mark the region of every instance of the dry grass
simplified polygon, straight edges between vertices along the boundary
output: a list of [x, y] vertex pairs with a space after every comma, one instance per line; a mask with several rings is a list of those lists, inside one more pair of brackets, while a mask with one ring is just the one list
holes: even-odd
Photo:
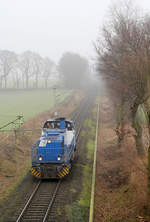
[[[9, 191], [10, 191], [20, 182], [20, 178], [24, 178], [22, 177], [28, 172], [30, 165], [30, 150], [33, 143], [39, 137], [40, 133], [41, 132], [35, 133], [26, 133], [18, 132], [17, 135], [17, 139], [15, 143], [14, 135], [13, 133], [9, 135], [5, 134], [0, 134], [0, 195], [1, 199], [8, 195]], [[67, 116], [72, 113], [84, 96], [83, 93], [76, 91], [71, 99], [67, 104], [56, 107], [60, 115]], [[30, 120], [24, 123], [23, 128], [24, 129], [28, 129], [41, 128], [43, 124], [43, 122], [51, 116], [54, 110], [47, 110]], [[2, 139], [6, 137], [5, 141]]]
[[[146, 157], [139, 157], [136, 149], [134, 137], [134, 130], [126, 125], [127, 133], [122, 144], [120, 148], [118, 148], [117, 143], [117, 137], [114, 130], [115, 125], [114, 118], [114, 111], [107, 97], [100, 100], [101, 104], [102, 102], [100, 113], [100, 119], [99, 142], [97, 160], [96, 192], [95, 197], [95, 222], [139, 222], [150, 221], [145, 219], [144, 218], [144, 208], [146, 204], [147, 177], [146, 166], [147, 166]], [[108, 103], [105, 105], [103, 104]]]

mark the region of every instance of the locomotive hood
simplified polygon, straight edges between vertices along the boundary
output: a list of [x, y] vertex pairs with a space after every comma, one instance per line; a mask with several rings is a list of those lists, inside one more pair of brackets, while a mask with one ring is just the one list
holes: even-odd
[[58, 130], [54, 129], [54, 130], [51, 129], [49, 130], [50, 129], [46, 130], [42, 136], [41, 135], [40, 140], [43, 139], [50, 139], [48, 138], [52, 137], [54, 141], [54, 139], [57, 140], [61, 140], [65, 133], [65, 128], [64, 130], [60, 129], [56, 129]]
[[56, 130], [46, 130], [44, 135], [40, 138], [43, 139], [45, 138], [46, 139], [54, 138], [52, 139], [56, 141], [61, 141], [63, 140], [65, 145], [69, 146], [72, 142], [73, 139], [75, 135], [73, 134], [75, 134], [74, 131], [69, 131], [65, 129], [60, 129]]
[[60, 162], [62, 161], [62, 157], [64, 152], [64, 130], [46, 130], [43, 136], [40, 137], [38, 141], [38, 146], [37, 153], [38, 157], [37, 162], [44, 163], [51, 161], [54, 162], [58, 161]]

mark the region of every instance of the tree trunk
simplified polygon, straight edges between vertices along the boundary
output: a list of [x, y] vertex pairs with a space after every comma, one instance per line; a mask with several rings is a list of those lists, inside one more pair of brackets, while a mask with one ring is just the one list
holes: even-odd
[[136, 146], [137, 150], [139, 155], [143, 156], [145, 153], [143, 144], [142, 139], [142, 128], [139, 126], [137, 130], [136, 129], [137, 135], [135, 136]]
[[131, 110], [132, 114], [132, 125], [133, 127], [136, 131], [135, 139], [136, 143], [136, 147], [138, 152], [140, 155], [144, 155], [144, 149], [142, 139], [142, 128], [140, 124], [139, 125], [138, 120], [136, 123], [136, 116], [139, 105], [140, 104], [136, 103], [132, 106]]
[[135, 104], [131, 107], [131, 111], [132, 125], [135, 130], [136, 130], [135, 120], [137, 111], [139, 106], [139, 104], [137, 103], [133, 103]]
[[45, 87], [47, 90], [48, 86], [48, 79], [46, 77], [45, 82]]
[[4, 78], [5, 90], [7, 87], [7, 76], [5, 76]]
[[25, 88], [24, 79], [24, 74], [22, 74], [22, 84], [23, 90]]
[[17, 79], [17, 89], [19, 89], [19, 79]]
[[117, 112], [117, 121], [116, 132], [118, 139], [118, 145], [119, 149], [121, 147], [121, 143], [122, 143], [124, 137], [124, 133], [125, 119], [124, 120], [125, 116], [124, 109], [125, 104], [124, 99], [122, 99], [121, 104], [119, 107], [119, 108]]
[[36, 74], [35, 83], [35, 87], [37, 90], [38, 86], [38, 74]]
[[30, 88], [29, 87], [29, 79], [27, 75], [26, 76], [26, 89]]
[[2, 89], [2, 85], [3, 77], [1, 75], [0, 80], [0, 89]]

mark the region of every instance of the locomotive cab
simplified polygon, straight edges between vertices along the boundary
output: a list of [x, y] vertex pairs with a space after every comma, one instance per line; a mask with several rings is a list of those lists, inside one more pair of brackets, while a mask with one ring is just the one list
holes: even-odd
[[42, 129], [42, 136], [47, 130], [52, 129], [65, 129], [69, 131], [74, 131], [74, 126], [73, 122], [69, 120], [65, 120], [65, 118], [58, 118], [54, 120], [50, 119], [45, 122]]
[[37, 171], [41, 178], [53, 178], [62, 177], [68, 174], [71, 166], [71, 159], [74, 154], [75, 146], [75, 134], [74, 125], [72, 121], [71, 120], [67, 120], [64, 118], [58, 118], [56, 119], [50, 119], [45, 122], [43, 126], [42, 133], [42, 134], [38, 141], [36, 145], [33, 146], [31, 150], [32, 166], [33, 174]]

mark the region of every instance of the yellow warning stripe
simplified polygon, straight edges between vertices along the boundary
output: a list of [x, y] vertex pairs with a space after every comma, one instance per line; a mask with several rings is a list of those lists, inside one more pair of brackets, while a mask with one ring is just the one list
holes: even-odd
[[36, 177], [36, 175], [38, 172], [37, 170], [34, 174]]
[[38, 172], [36, 176], [41, 176], [40, 172]]
[[63, 171], [62, 173], [64, 177], [66, 175], [67, 174]]
[[36, 174], [36, 177], [40, 178], [41, 176], [40, 172], [37, 176]]
[[60, 174], [61, 179], [62, 178], [64, 177], [64, 176], [62, 172]]
[[33, 169], [33, 168], [31, 169], [32, 171], [31, 172], [34, 176], [39, 177], [41, 177], [41, 173], [40, 172]]
[[67, 170], [69, 173], [69, 169], [67, 168], [64, 169]]
[[69, 172], [69, 169], [67, 168], [63, 168], [65, 169], [61, 169], [63, 170], [58, 172], [58, 176], [62, 178], [62, 177], [66, 176]]
[[65, 168], [64, 171], [67, 175], [68, 173], [69, 172], [67, 168]]
[[58, 175], [59, 177], [63, 177], [63, 176], [59, 171]]
[[60, 172], [58, 172], [58, 176], [60, 176]]

